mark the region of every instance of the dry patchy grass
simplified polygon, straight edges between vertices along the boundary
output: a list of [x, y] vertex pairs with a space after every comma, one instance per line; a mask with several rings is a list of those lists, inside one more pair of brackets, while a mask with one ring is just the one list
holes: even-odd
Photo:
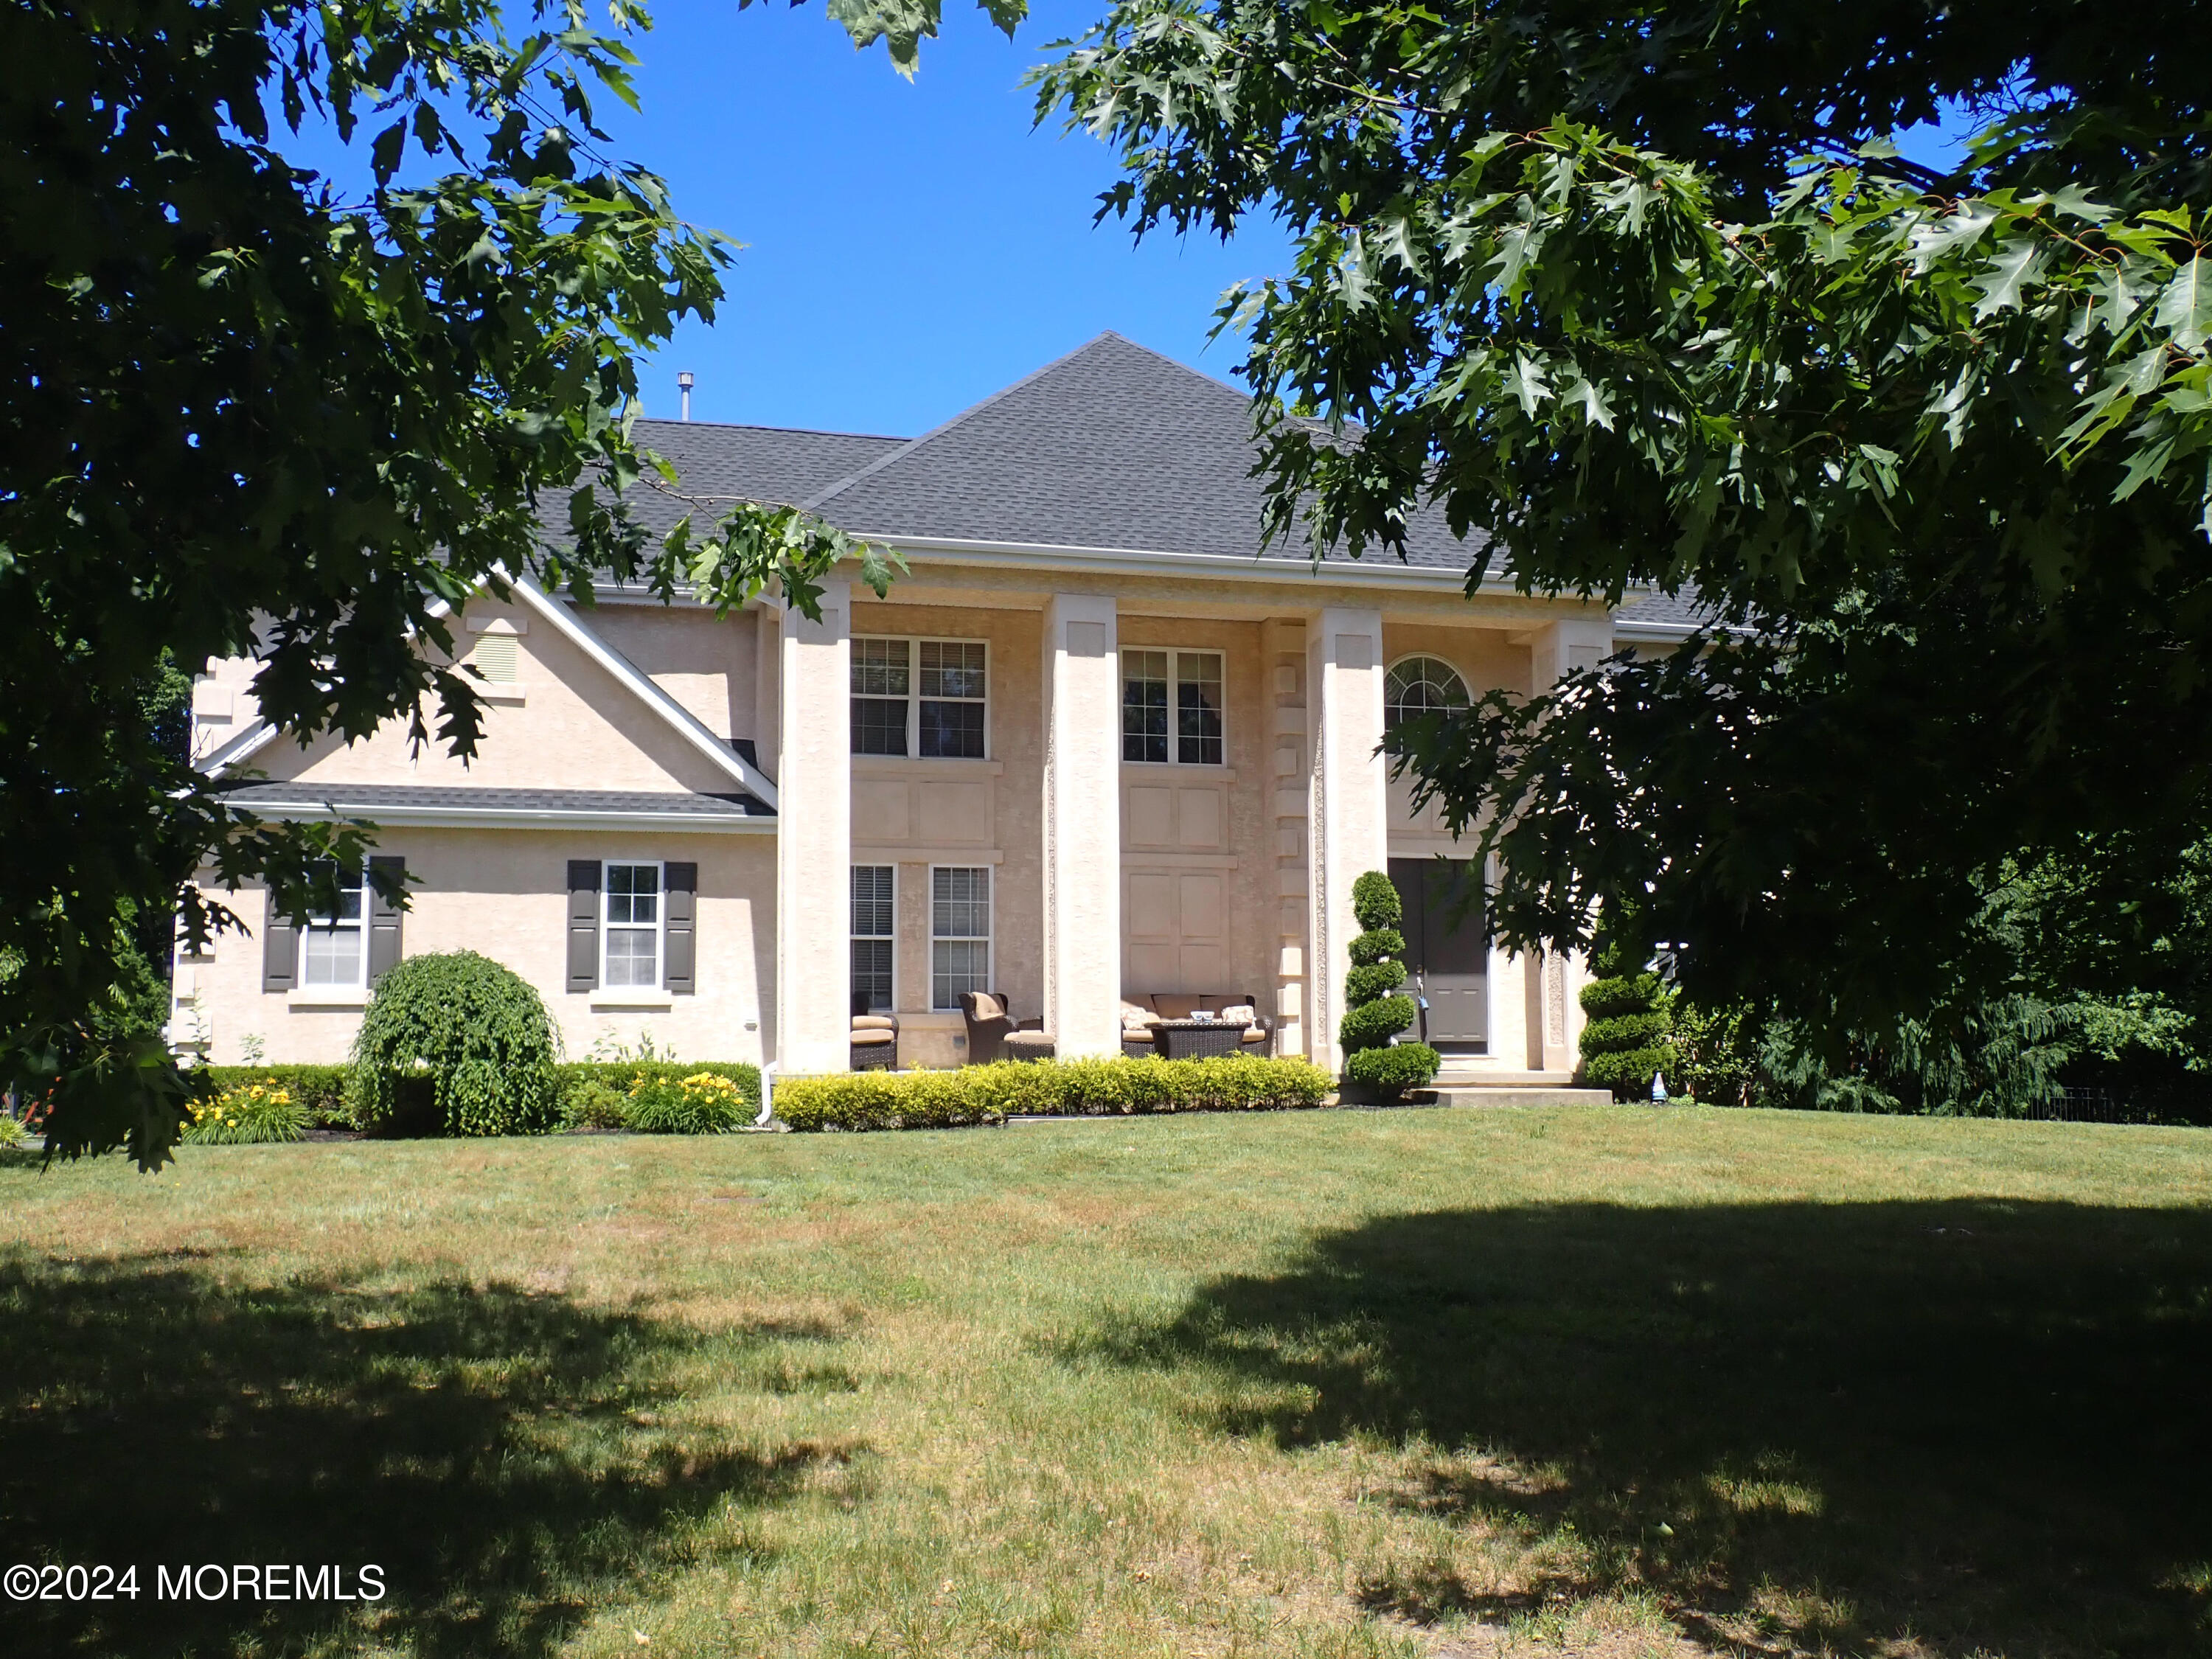
[[1134, 1119], [902, 1136], [568, 1139], [190, 1149], [171, 1172], [0, 1168], [0, 1559], [380, 1563], [392, 1589], [376, 1606], [0, 1605], [9, 1651], [105, 1654], [1308, 1656], [1790, 1654], [2095, 1656], [2212, 1647], [2212, 1136], [2190, 1132], [1632, 1109]]

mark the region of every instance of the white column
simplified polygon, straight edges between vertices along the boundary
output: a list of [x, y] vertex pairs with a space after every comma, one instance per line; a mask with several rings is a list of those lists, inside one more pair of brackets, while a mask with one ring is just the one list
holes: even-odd
[[[1589, 978], [1584, 957], [1541, 952], [1530, 962], [1528, 977], [1529, 1000], [1528, 1069], [1571, 1073], [1578, 1064], [1580, 1032], [1584, 1021], [1577, 994]], [[1546, 624], [1531, 637], [1530, 693], [1544, 692], [1569, 673], [1597, 667], [1613, 648], [1610, 614], [1601, 610]]]
[[1388, 868], [1387, 763], [1377, 753], [1383, 730], [1382, 620], [1379, 610], [1328, 607], [1308, 622], [1306, 689], [1312, 741], [1308, 817], [1311, 882], [1309, 900], [1308, 1052], [1317, 1064], [1334, 1071], [1342, 1064], [1338, 1034], [1350, 940], [1358, 930], [1352, 908], [1352, 884], [1364, 872]]
[[1121, 977], [1118, 631], [1115, 601], [1109, 596], [1056, 594], [1047, 603], [1043, 621], [1043, 1012], [1060, 1058], [1118, 1055]]
[[795, 609], [786, 611], [781, 632], [776, 930], [775, 1049], [780, 1071], [787, 1075], [845, 1071], [849, 1061], [850, 898], [849, 582], [824, 582], [818, 622], [811, 622]]

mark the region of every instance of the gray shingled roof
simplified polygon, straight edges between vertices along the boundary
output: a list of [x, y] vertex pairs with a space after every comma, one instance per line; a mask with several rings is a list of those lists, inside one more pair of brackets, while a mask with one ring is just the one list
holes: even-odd
[[[814, 496], [806, 505], [855, 534], [1247, 556], [1259, 552], [1262, 486], [1249, 475], [1255, 459], [1249, 394], [1109, 332]], [[1409, 538], [1408, 562], [1436, 568], [1464, 568], [1472, 549], [1451, 536], [1439, 514], [1424, 515]], [[1269, 549], [1272, 556], [1304, 560], [1304, 545]]]
[[1700, 626], [1713, 620], [1713, 611], [1701, 601], [1695, 588], [1686, 588], [1674, 597], [1656, 592], [1628, 598], [1614, 613], [1615, 622], [1692, 626]]
[[349, 783], [307, 781], [248, 783], [225, 792], [227, 799], [250, 809], [310, 804], [371, 815], [379, 808], [399, 807], [451, 811], [677, 815], [711, 819], [774, 817], [773, 810], [748, 794], [506, 788]]
[[[638, 442], [667, 458], [678, 471], [682, 495], [702, 499], [702, 511], [743, 499], [797, 504], [906, 444], [901, 438], [712, 423], [641, 419], [634, 429]], [[663, 489], [641, 483], [631, 494], [639, 519], [657, 534], [671, 527], [691, 505]]]

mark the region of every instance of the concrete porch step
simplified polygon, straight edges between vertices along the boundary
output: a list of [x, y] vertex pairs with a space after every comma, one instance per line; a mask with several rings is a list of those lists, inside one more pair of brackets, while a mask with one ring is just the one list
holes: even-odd
[[1447, 1057], [1432, 1086], [1439, 1087], [1521, 1088], [1562, 1089], [1573, 1087], [1573, 1073], [1571, 1070], [1522, 1071], [1489, 1068]]
[[1505, 1086], [1465, 1086], [1441, 1085], [1424, 1092], [1431, 1097], [1424, 1103], [1449, 1107], [1479, 1107], [1595, 1106], [1613, 1104], [1613, 1097], [1609, 1090], [1567, 1087], [1547, 1087], [1522, 1085]]

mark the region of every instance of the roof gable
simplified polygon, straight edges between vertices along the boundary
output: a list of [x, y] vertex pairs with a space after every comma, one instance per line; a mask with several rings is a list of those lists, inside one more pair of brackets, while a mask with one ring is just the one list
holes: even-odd
[[[884, 454], [804, 503], [855, 535], [1250, 557], [1259, 552], [1263, 499], [1251, 428], [1251, 400], [1246, 393], [1109, 332], [981, 403], [933, 431]], [[1439, 515], [1424, 514], [1409, 538], [1408, 562], [1458, 568], [1468, 563], [1474, 548], [1449, 535]], [[1304, 544], [1267, 550], [1272, 556], [1304, 561]]]

